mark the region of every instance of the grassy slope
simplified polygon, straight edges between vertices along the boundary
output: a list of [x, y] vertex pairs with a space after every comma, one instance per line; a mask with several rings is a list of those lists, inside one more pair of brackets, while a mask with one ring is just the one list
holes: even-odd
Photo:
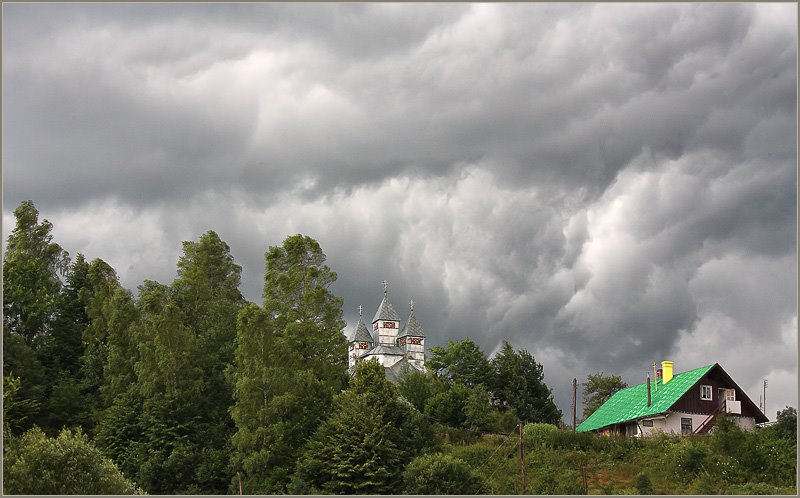
[[[643, 440], [628, 438], [608, 438], [591, 434], [575, 435], [559, 431], [555, 435], [543, 438], [526, 438], [526, 456], [527, 494], [582, 494], [587, 490], [591, 494], [796, 494], [796, 442], [755, 439], [749, 443], [758, 446], [720, 449], [725, 443], [712, 437], [671, 438], [665, 437]], [[490, 434], [474, 438], [470, 441], [450, 442], [443, 446], [443, 452], [462, 459], [486, 479], [493, 494], [519, 494], [520, 466], [518, 436]], [[755, 454], [757, 458], [746, 459]]]

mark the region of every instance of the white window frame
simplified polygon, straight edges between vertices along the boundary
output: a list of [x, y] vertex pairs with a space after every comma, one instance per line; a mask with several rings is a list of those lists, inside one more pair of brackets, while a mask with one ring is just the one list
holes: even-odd
[[701, 385], [700, 388], [700, 399], [703, 400], [713, 400], [713, 390], [712, 386], [708, 385]]
[[736, 400], [735, 393], [735, 389], [727, 389], [726, 392], [726, 401], [734, 401]]

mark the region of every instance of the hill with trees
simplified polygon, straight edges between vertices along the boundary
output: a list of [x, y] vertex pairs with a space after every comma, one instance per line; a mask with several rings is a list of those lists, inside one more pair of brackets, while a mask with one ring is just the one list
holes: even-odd
[[[655, 492], [784, 492], [795, 487], [796, 412], [787, 408], [776, 426], [747, 434], [725, 425], [711, 438], [616, 439], [565, 431], [542, 367], [532, 353], [505, 343], [491, 359], [470, 338], [431, 348], [428, 373], [408, 372], [399, 383], [389, 382], [377, 362], [360, 362], [352, 376], [348, 374], [341, 299], [329, 290], [337, 277], [315, 239], [295, 234], [266, 250], [263, 303], [249, 303], [240, 292], [241, 270], [224, 241], [213, 230], [184, 243], [173, 283], [145, 280], [134, 293], [122, 286], [113, 268], [100, 258], [71, 257], [52, 237], [52, 226], [28, 200], [14, 209], [16, 224], [8, 239], [3, 264], [4, 412], [4, 492], [23, 494], [281, 494], [425, 494]], [[526, 487], [522, 488], [520, 448], [525, 450]], [[601, 397], [616, 385], [597, 385]], [[521, 423], [527, 423], [523, 439], [517, 433]]]

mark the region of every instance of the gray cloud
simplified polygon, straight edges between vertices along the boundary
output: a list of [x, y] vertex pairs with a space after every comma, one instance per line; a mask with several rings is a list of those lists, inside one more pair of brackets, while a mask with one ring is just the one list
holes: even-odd
[[[4, 7], [4, 239], [14, 221], [10, 214], [17, 202], [30, 197], [55, 226], [57, 240], [70, 251], [107, 259], [131, 288], [146, 278], [171, 281], [182, 241], [216, 229], [244, 269], [243, 293], [260, 302], [266, 248], [299, 231], [318, 239], [339, 279], [333, 290], [344, 297], [347, 323], [355, 323], [358, 303], [371, 315], [380, 298], [380, 280], [389, 279], [391, 299], [403, 316], [410, 297], [433, 345], [470, 336], [490, 353], [505, 339], [540, 358], [562, 409], [568, 407], [570, 378], [601, 370], [620, 373], [637, 383], [650, 362], [672, 356], [680, 369], [718, 361], [742, 384], [754, 389], [763, 375], [775, 376], [782, 391], [768, 411], [796, 402], [796, 314], [796, 26], [794, 5], [718, 4], [607, 5], [603, 4], [314, 4], [11, 4]], [[753, 363], [725, 344], [770, 344]]]

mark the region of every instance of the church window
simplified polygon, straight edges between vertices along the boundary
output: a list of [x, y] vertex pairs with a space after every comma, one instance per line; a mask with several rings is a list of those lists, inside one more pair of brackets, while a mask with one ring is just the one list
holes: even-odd
[[413, 336], [410, 340], [410, 343], [413, 345], [421, 345], [422, 343], [422, 339], [420, 338], [413, 338]]
[[359, 344], [359, 348], [362, 349], [367, 349], [368, 347], [368, 343], [366, 342], [360, 342]]
[[395, 323], [393, 322], [383, 322], [383, 327], [385, 328], [394, 329], [395, 327]]
[[406, 338], [401, 338], [400, 341], [400, 346], [402, 346], [406, 344]]

